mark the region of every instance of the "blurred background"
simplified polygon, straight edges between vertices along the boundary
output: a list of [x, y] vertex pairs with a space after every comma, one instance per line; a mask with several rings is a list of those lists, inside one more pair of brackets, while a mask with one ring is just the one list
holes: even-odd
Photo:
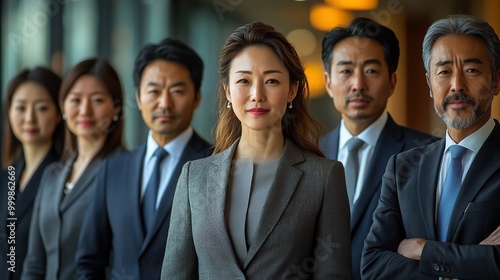
[[[107, 58], [119, 72], [125, 91], [125, 143], [130, 150], [145, 140], [147, 131], [136, 105], [132, 77], [134, 59], [141, 47], [147, 42], [157, 42], [166, 37], [172, 37], [182, 40], [196, 50], [206, 64], [202, 87], [202, 102], [195, 115], [193, 126], [207, 140], [213, 141], [212, 133], [217, 114], [215, 104], [219, 51], [226, 38], [235, 28], [252, 21], [262, 21], [272, 25], [293, 43], [300, 55], [306, 70], [311, 88], [310, 108], [313, 115], [328, 131], [337, 125], [340, 118], [324, 88], [321, 55], [321, 41], [326, 31], [338, 25], [345, 25], [354, 17], [360, 16], [369, 17], [394, 30], [400, 42], [401, 54], [397, 75], [398, 81], [395, 93], [390, 99], [388, 110], [398, 123], [439, 136], [444, 135], [445, 127], [435, 114], [425, 80], [423, 64], [421, 58], [421, 44], [426, 30], [434, 20], [456, 13], [470, 14], [488, 21], [500, 35], [500, 1], [496, 0], [318, 0], [99, 0], [1, 0], [0, 20], [1, 24], [0, 43], [0, 85], [3, 102], [6, 85], [11, 78], [23, 68], [45, 65], [62, 75], [73, 65], [86, 58], [96, 56]], [[500, 103], [498, 96], [494, 101], [493, 117], [500, 119]]]

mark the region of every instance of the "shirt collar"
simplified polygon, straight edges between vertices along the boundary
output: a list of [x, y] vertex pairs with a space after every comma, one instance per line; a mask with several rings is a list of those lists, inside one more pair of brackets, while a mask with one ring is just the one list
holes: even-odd
[[[176, 137], [162, 147], [169, 153], [169, 157], [176, 159], [180, 158], [181, 155], [185, 147], [192, 136], [193, 135], [193, 131], [192, 127], [188, 127], [188, 128]], [[148, 134], [146, 151], [145, 158], [146, 162], [149, 162], [153, 156], [154, 152], [159, 146], [152, 136], [151, 129]]]
[[[370, 125], [357, 136], [359, 138], [369, 145], [371, 146], [375, 146], [382, 131], [388, 119], [388, 114], [386, 110], [385, 110], [378, 119]], [[345, 126], [344, 120], [342, 119], [341, 123], [339, 141], [339, 147], [342, 149], [345, 145], [353, 136], [347, 129]]]
[[445, 153], [450, 146], [458, 144], [468, 149], [474, 153], [477, 154], [480, 149], [493, 130], [495, 125], [494, 119], [490, 118], [483, 126], [470, 135], [465, 138], [459, 143], [455, 143], [451, 138], [447, 129], [446, 134], [446, 140]]

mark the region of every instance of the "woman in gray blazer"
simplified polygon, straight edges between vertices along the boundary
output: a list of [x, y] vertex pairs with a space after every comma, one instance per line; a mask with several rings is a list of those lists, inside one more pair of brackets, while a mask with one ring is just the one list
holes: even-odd
[[214, 156], [186, 163], [179, 180], [172, 209], [172, 215], [163, 264], [161, 279], [351, 279], [350, 253], [349, 210], [343, 168], [339, 162], [325, 159], [317, 146], [320, 133], [319, 125], [310, 116], [307, 109], [308, 86], [303, 67], [297, 54], [285, 37], [271, 26], [256, 22], [238, 28], [227, 40], [221, 52], [219, 72], [219, 115]]
[[94, 177], [103, 158], [123, 149], [122, 140], [123, 123], [122, 116], [123, 93], [118, 75], [109, 63], [101, 59], [89, 59], [79, 63], [68, 72], [62, 82], [59, 98], [66, 126], [65, 150], [63, 154], [63, 163], [54, 163], [48, 166], [43, 175], [35, 202], [31, 223], [27, 255], [24, 265], [22, 279], [74, 279], [76, 275], [75, 255], [84, 214], [93, 192]]

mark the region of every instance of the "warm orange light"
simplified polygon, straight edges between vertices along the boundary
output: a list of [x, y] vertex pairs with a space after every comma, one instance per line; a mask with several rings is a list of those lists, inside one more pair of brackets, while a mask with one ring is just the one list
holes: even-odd
[[337, 8], [341, 9], [352, 10], [371, 10], [377, 8], [378, 4], [378, 0], [323, 0], [328, 4], [330, 4]]
[[339, 25], [346, 25], [352, 20], [353, 16], [350, 12], [345, 11], [337, 9], [329, 5], [323, 4], [317, 4], [312, 6], [310, 12], [310, 22], [313, 27], [319, 30], [328, 31], [335, 27]]
[[305, 69], [305, 73], [308, 81], [310, 92], [309, 98], [316, 98], [324, 94], [325, 90], [323, 78], [324, 70], [322, 62], [317, 62], [306, 62], [304, 65]]
[[306, 56], [311, 54], [315, 51], [317, 43], [317, 39], [311, 31], [304, 29], [295, 29], [288, 33], [286, 37], [288, 40], [294, 47], [299, 55], [300, 56]]

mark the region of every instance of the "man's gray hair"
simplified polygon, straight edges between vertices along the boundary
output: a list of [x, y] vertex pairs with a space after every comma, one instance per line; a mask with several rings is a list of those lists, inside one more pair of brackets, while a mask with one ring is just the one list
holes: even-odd
[[458, 35], [471, 36], [479, 39], [485, 43], [491, 64], [491, 69], [493, 82], [497, 81], [495, 74], [500, 67], [500, 40], [492, 27], [488, 23], [481, 19], [466, 15], [456, 14], [457, 15], [452, 15], [447, 18], [436, 21], [429, 27], [423, 41], [422, 48], [422, 56], [425, 69], [427, 73], [429, 73], [432, 48], [435, 43], [439, 38], [450, 35]]

